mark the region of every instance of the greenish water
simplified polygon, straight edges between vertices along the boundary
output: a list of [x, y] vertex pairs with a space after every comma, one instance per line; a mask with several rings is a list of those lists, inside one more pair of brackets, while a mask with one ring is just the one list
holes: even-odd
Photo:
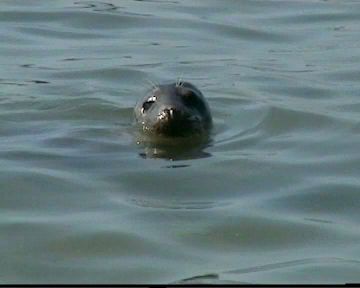
[[[360, 136], [360, 1], [181, 1], [49, 1], [7, 0], [0, 3], [0, 265], [0, 283], [318, 283], [360, 282]], [[202, 90], [212, 108], [214, 127], [211, 146], [202, 151], [206, 157], [190, 157], [177, 161], [158, 158], [144, 158], [144, 147], [137, 145], [133, 130], [133, 106], [149, 85], [148, 80], [163, 82], [180, 78], [192, 82]]]

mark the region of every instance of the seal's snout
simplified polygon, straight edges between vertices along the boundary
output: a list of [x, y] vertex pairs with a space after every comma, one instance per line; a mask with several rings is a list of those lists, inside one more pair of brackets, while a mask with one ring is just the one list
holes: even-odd
[[175, 120], [180, 119], [184, 117], [184, 113], [180, 110], [175, 108], [165, 108], [160, 115], [160, 118], [168, 120]]
[[159, 134], [170, 136], [183, 136], [192, 132], [194, 132], [196, 123], [194, 121], [193, 117], [187, 112], [181, 109], [173, 107], [165, 108], [161, 111], [158, 117], [158, 121], [156, 124], [156, 128]]

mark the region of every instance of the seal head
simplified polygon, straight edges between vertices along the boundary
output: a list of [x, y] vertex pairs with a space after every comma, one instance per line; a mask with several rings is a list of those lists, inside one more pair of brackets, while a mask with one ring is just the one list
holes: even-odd
[[206, 134], [212, 128], [212, 119], [209, 107], [201, 91], [192, 84], [188, 82], [179, 82], [169, 84], [159, 85], [155, 87], [147, 93], [145, 97], [138, 102], [135, 108], [135, 116], [137, 121], [144, 132], [152, 135], [170, 137], [183, 137]]

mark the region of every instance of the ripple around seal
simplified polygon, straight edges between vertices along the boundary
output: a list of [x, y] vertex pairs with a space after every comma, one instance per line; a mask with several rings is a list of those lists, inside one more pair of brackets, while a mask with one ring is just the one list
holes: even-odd
[[[309, 185], [309, 187], [302, 189], [296, 193], [290, 195], [282, 196], [269, 200], [269, 205], [275, 208], [287, 210], [293, 213], [299, 212], [301, 213], [305, 213], [309, 216], [314, 215], [325, 217], [334, 221], [343, 221], [342, 216], [346, 210], [346, 220], [350, 222], [356, 223], [355, 219], [357, 214], [358, 184], [356, 184], [356, 179], [352, 179], [342, 184], [339, 180], [334, 183], [329, 183], [326, 179], [315, 184]], [[317, 200], [321, 198], [321, 202]]]
[[[282, 250], [285, 243], [291, 242], [293, 248], [311, 246], [313, 242], [323, 241], [327, 240], [329, 245], [339, 244], [348, 237], [352, 237], [354, 242], [358, 233], [349, 233], [346, 229], [343, 233], [339, 233], [328, 227], [314, 223], [302, 223], [302, 221], [298, 221], [279, 219], [275, 219], [275, 217], [271, 220], [256, 216], [254, 217], [227, 217], [227, 225], [221, 224], [221, 227], [215, 224], [204, 229], [200, 229], [196, 232], [191, 233], [185, 233], [180, 236], [183, 243], [191, 242], [193, 247], [204, 250], [208, 249], [214, 253], [218, 249], [223, 249], [223, 253], [245, 253], [252, 250], [255, 244], [262, 252], [278, 250]], [[205, 243], [203, 239], [212, 239]]]
[[42, 37], [49, 38], [60, 39], [63, 41], [66, 39], [74, 39], [79, 40], [99, 38], [104, 37], [104, 36], [98, 34], [90, 33], [79, 32], [61, 31], [54, 30], [42, 28], [37, 28], [22, 27], [18, 28], [19, 32], [32, 35], [34, 37]]
[[[265, 281], [269, 284], [276, 283], [276, 284], [287, 283], [287, 279], [282, 277], [283, 273], [287, 273], [287, 271], [292, 270], [291, 275], [297, 279], [297, 283], [308, 284], [310, 280], [307, 276], [311, 269], [317, 269], [317, 278], [310, 281], [313, 283], [325, 284], [322, 279], [327, 279], [326, 283], [332, 284], [337, 283], [356, 283], [358, 278], [351, 276], [359, 271], [359, 261], [349, 259], [335, 258], [324, 258], [309, 258], [257, 266], [230, 271], [226, 271], [217, 273], [211, 273], [195, 276], [174, 282], [177, 284], [225, 284], [246, 284], [255, 285], [263, 282], [263, 279], [269, 279]], [[341, 281], [333, 275], [341, 272], [343, 269], [344, 277]]]

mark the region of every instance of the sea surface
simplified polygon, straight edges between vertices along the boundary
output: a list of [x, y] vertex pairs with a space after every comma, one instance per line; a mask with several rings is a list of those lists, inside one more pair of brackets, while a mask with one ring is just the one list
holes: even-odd
[[[0, 284], [83, 284], [246, 283], [360, 283], [360, 1], [205, 0], [106, 0], [102, 1], [64, 0], [2, 0], [0, 7]], [[162, 83], [180, 79], [192, 82], [203, 92], [211, 107], [214, 123], [210, 144], [196, 153], [181, 157], [165, 157], [155, 149], [140, 144], [134, 131], [133, 107], [153, 82]]]

